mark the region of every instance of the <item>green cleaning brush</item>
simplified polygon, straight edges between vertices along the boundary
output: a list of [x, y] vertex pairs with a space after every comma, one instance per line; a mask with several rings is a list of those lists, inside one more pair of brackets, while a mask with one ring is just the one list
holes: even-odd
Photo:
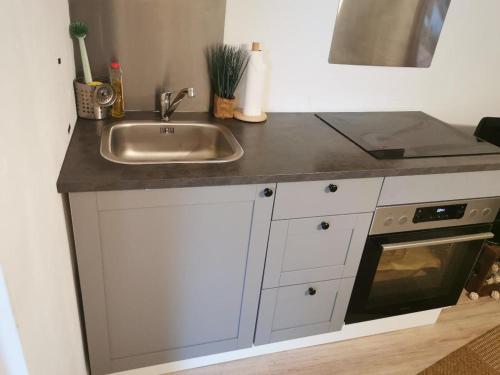
[[70, 33], [73, 37], [78, 38], [81, 55], [85, 83], [89, 84], [93, 81], [89, 62], [87, 53], [84, 39], [88, 32], [88, 28], [86, 24], [79, 21], [75, 21], [70, 24], [69, 29]]

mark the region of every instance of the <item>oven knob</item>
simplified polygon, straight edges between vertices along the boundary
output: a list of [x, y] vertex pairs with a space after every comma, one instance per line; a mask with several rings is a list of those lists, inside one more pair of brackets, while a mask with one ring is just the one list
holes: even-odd
[[392, 225], [393, 221], [394, 221], [393, 217], [388, 217], [384, 220], [383, 224], [384, 222], [384, 226], [388, 226]]
[[408, 217], [406, 216], [402, 216], [398, 219], [400, 220], [398, 221], [400, 225], [403, 225], [407, 223], [408, 219]]
[[485, 208], [484, 210], [483, 208], [482, 215], [485, 217], [490, 215], [492, 211], [490, 208]]
[[469, 212], [469, 216], [472, 218], [474, 217], [478, 214], [478, 210], [477, 209], [473, 209]]

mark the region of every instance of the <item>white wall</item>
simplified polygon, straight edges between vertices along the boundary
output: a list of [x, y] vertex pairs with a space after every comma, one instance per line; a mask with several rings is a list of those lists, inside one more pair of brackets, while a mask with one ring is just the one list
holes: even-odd
[[[18, 0], [0, 2], [0, 45], [2, 49], [0, 64], [0, 210], [0, 261], [4, 274], [30, 375], [77, 375], [86, 373], [66, 228], [61, 197], [56, 191], [56, 181], [69, 138], [67, 126], [74, 123], [75, 114], [72, 84], [74, 65], [71, 41], [68, 32], [69, 16], [67, 0]], [[62, 64], [58, 66], [57, 57], [62, 57]]]
[[18, 332], [8, 294], [1, 266], [0, 267], [0, 345], [0, 374], [4, 375], [9, 374], [24, 375], [28, 375], [28, 372], [21, 345]]
[[269, 90], [266, 107], [270, 111], [338, 111], [393, 110], [423, 110], [446, 121], [459, 124], [476, 124], [484, 115], [500, 116], [500, 49], [498, 45], [500, 33], [500, 0], [452, 0], [432, 66], [428, 69], [348, 66], [327, 64], [336, 13], [339, 0], [227, 0], [225, 28], [225, 43], [248, 43], [254, 40], [262, 41], [270, 68]]

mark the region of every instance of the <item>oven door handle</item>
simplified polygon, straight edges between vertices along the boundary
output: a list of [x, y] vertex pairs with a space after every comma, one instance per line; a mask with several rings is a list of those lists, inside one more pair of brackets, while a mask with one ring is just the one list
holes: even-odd
[[382, 250], [385, 251], [393, 250], [403, 248], [414, 248], [424, 246], [430, 246], [463, 242], [482, 240], [493, 238], [495, 235], [490, 232], [484, 232], [486, 233], [473, 234], [453, 237], [439, 238], [421, 241], [416, 241], [397, 243], [382, 244]]

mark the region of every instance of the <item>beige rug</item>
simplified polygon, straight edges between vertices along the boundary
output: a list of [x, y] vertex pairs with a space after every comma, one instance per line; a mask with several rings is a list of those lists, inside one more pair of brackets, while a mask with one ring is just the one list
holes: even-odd
[[425, 370], [418, 375], [500, 375], [500, 326], [497, 327], [448, 355]]

